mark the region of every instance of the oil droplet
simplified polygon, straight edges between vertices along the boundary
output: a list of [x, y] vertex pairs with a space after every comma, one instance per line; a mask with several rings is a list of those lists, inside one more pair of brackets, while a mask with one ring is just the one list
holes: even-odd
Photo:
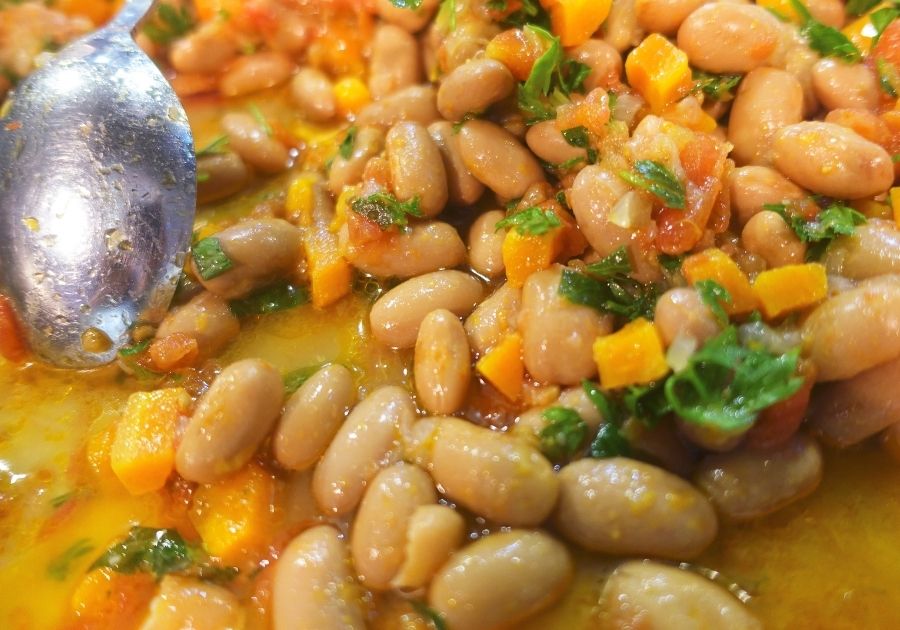
[[84, 351], [91, 353], [103, 353], [112, 348], [112, 342], [104, 332], [96, 328], [92, 327], [85, 330], [81, 336], [81, 344]]
[[29, 216], [22, 219], [23, 224], [30, 230], [33, 232], [36, 232], [40, 230], [40, 225], [38, 219]]

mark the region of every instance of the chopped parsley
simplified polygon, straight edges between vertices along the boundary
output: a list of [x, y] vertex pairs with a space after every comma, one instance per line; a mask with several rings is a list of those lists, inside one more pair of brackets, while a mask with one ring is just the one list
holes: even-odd
[[832, 203], [811, 220], [789, 213], [786, 204], [765, 204], [764, 209], [776, 212], [783, 218], [802, 241], [808, 244], [806, 260], [818, 260], [824, 253], [830, 243], [839, 236], [853, 234], [856, 227], [866, 223], [866, 216], [856, 210], [840, 203]]
[[224, 251], [218, 238], [214, 237], [207, 237], [195, 243], [192, 249], [192, 256], [199, 274], [203, 280], [210, 280], [220, 275], [233, 268], [234, 264]]
[[[549, 30], [551, 26], [549, 14], [539, 2], [538, 0], [522, 0], [520, 8], [507, 15], [500, 20], [501, 24], [506, 27], [517, 27], [522, 28], [528, 25], [535, 25]], [[507, 0], [488, 0], [487, 6], [490, 10], [505, 14], [509, 9], [509, 5]]]
[[358, 130], [358, 128], [354, 125], [349, 128], [344, 138], [340, 144], [338, 149], [338, 153], [342, 158], [346, 160], [351, 158]]
[[601, 415], [603, 423], [591, 443], [589, 450], [591, 458], [606, 458], [630, 454], [630, 445], [626, 438], [621, 434], [620, 428], [624, 420], [624, 411], [621, 404], [606, 395], [597, 384], [585, 379], [582, 383], [583, 390]]
[[601, 312], [615, 315], [631, 320], [642, 317], [652, 320], [659, 291], [655, 284], [643, 284], [629, 277], [631, 268], [624, 245], [602, 260], [585, 268], [584, 272], [569, 268], [563, 270], [558, 292], [572, 303], [591, 307]]
[[535, 62], [526, 81], [518, 86], [518, 106], [527, 116], [527, 123], [530, 124], [555, 118], [557, 106], [569, 102], [569, 96], [572, 92], [580, 90], [584, 81], [590, 73], [590, 67], [577, 61], [565, 58], [559, 38], [552, 35], [549, 31], [533, 24], [527, 24], [526, 29], [550, 42], [550, 46]]
[[195, 23], [187, 5], [177, 7], [162, 2], [158, 7], [155, 18], [144, 25], [142, 30], [145, 35], [154, 42], [161, 45], [167, 45], [186, 34], [192, 29]]
[[623, 404], [630, 415], [650, 427], [655, 426], [662, 418], [671, 413], [672, 407], [665, 394], [665, 379], [646, 385], [628, 387], [623, 396]]
[[545, 426], [539, 433], [541, 451], [553, 461], [561, 461], [569, 459], [574, 456], [584, 443], [587, 436], [588, 425], [575, 410], [564, 407], [552, 407], [543, 411], [542, 415], [546, 422]]
[[118, 352], [119, 356], [126, 357], [134, 356], [142, 353], [147, 350], [151, 342], [150, 338], [145, 340], [120, 348]]
[[621, 246], [608, 256], [586, 267], [587, 271], [594, 275], [601, 276], [609, 276], [619, 274], [627, 274], [631, 272], [631, 266], [625, 246]]
[[270, 137], [273, 136], [274, 132], [270, 124], [261, 110], [258, 105], [251, 102], [248, 108], [251, 114], [257, 123], [263, 130], [266, 135]]
[[684, 259], [684, 255], [671, 255], [662, 253], [658, 255], [658, 262], [667, 272], [672, 273], [677, 272], [681, 267]]
[[196, 151], [196, 158], [201, 158], [224, 153], [229, 144], [229, 140], [228, 136], [223, 134], [214, 139], [208, 145]]
[[845, 10], [849, 15], [856, 16], [860, 16], [875, 7], [881, 0], [849, 0], [845, 6]]
[[283, 377], [283, 379], [286, 395], [290, 395], [297, 391], [302, 385], [318, 371], [327, 364], [321, 363], [308, 366], [302, 367], [287, 373]]
[[411, 600], [411, 605], [416, 612], [427, 620], [434, 630], [449, 630], [446, 622], [440, 614], [425, 603], [418, 600]]
[[390, 0], [391, 4], [398, 8], [402, 9], [417, 10], [421, 7], [423, 0]]
[[714, 280], [707, 279], [696, 282], [694, 286], [703, 301], [710, 309], [718, 323], [722, 326], [727, 326], [729, 319], [723, 305], [732, 303], [732, 297], [728, 290]]
[[309, 294], [305, 287], [286, 282], [280, 282], [268, 286], [243, 298], [230, 301], [229, 306], [236, 317], [243, 317], [268, 314], [296, 307], [309, 301]]
[[685, 208], [685, 191], [684, 187], [671, 171], [659, 162], [651, 160], [639, 160], [634, 164], [633, 171], [619, 171], [619, 177], [635, 187], [649, 192], [658, 198], [669, 208], [681, 209]]
[[587, 162], [590, 164], [596, 163], [598, 155], [597, 150], [591, 147], [589, 134], [587, 130], [584, 125], [564, 130], [563, 129], [562, 134], [568, 144], [575, 147], [586, 149]]
[[449, 33], [455, 31], [457, 24], [457, 9], [456, 0], [442, 0], [437, 16], [436, 21], [445, 25]]
[[553, 211], [535, 207], [530, 207], [524, 210], [517, 212], [495, 223], [495, 231], [502, 229], [513, 229], [522, 235], [532, 235], [537, 236], [545, 234], [554, 228], [561, 226], [561, 221]]
[[895, 66], [891, 63], [882, 58], [878, 58], [875, 62], [879, 85], [884, 92], [890, 97], [895, 98], [898, 96], [898, 86], [900, 86], [900, 77]]
[[790, 0], [791, 5], [803, 22], [800, 31], [807, 38], [810, 48], [824, 56], [836, 57], [852, 63], [860, 61], [862, 57], [861, 51], [840, 31], [832, 27], [823, 24], [814, 19], [806, 6], [798, 0]]
[[726, 102], [733, 100], [735, 96], [735, 90], [742, 79], [742, 75], [738, 74], [714, 74], [693, 69], [694, 91], [701, 91], [707, 99], [715, 101]]
[[422, 217], [423, 213], [420, 208], [418, 196], [403, 203], [390, 193], [378, 192], [367, 196], [354, 199], [351, 204], [352, 210], [375, 223], [383, 230], [387, 230], [393, 227], [406, 228], [408, 224], [408, 216]]
[[877, 42], [888, 25], [900, 16], [900, 7], [895, 5], [882, 8], [874, 12], [870, 16], [870, 21], [875, 30], [875, 35], [872, 41], [873, 46]]
[[46, 570], [48, 576], [57, 581], [64, 581], [68, 575], [75, 561], [91, 552], [95, 548], [88, 539], [80, 539], [51, 561], [47, 566]]

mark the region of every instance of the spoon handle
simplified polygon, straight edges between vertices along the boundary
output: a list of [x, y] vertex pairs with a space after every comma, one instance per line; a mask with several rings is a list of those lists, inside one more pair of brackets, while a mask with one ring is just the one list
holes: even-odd
[[130, 31], [134, 29], [138, 23], [147, 13], [154, 4], [154, 0], [128, 0], [120, 11], [108, 24], [107, 28]]

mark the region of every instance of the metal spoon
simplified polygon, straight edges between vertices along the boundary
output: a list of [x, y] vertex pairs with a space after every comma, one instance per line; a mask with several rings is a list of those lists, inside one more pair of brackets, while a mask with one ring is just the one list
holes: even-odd
[[32, 349], [45, 360], [63, 367], [88, 367], [108, 363], [128, 340], [128, 330], [137, 322], [160, 320], [170, 302], [189, 246], [196, 200], [196, 167], [192, 136], [184, 109], [162, 74], [134, 42], [130, 34], [154, 0], [131, 0], [107, 26], [71, 44], [18, 86], [0, 120], [0, 291], [12, 299]]

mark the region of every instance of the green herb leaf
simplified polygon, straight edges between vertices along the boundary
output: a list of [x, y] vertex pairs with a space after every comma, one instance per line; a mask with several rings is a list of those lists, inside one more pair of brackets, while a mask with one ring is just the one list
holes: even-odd
[[404, 9], [417, 10], [422, 6], [422, 0], [390, 0], [391, 4], [398, 8]]
[[895, 5], [883, 8], [876, 11], [871, 14], [869, 19], [876, 32], [872, 41], [873, 47], [877, 42], [888, 25], [900, 16], [900, 8]]
[[229, 306], [234, 315], [241, 318], [253, 315], [264, 315], [296, 307], [309, 302], [308, 290], [304, 287], [287, 282], [280, 282], [268, 286], [250, 295], [240, 299], [230, 301]]
[[394, 226], [405, 228], [408, 224], [408, 216], [422, 217], [424, 213], [420, 210], [418, 196], [408, 201], [402, 202], [389, 193], [377, 192], [365, 197], [360, 197], [353, 200], [351, 204], [352, 210], [374, 222], [383, 230], [387, 230]]
[[665, 394], [665, 379], [648, 385], [628, 387], [623, 397], [623, 402], [626, 409], [631, 416], [641, 421], [647, 426], [652, 427], [673, 410]]
[[624, 245], [602, 260], [587, 266], [584, 273], [568, 268], [563, 270], [558, 291], [564, 297], [574, 303], [592, 307], [601, 312], [614, 314], [631, 320], [641, 316], [652, 320], [659, 291], [657, 285], [640, 283], [626, 275], [632, 271]]
[[205, 171], [198, 171], [196, 178], [197, 183], [203, 183], [209, 181], [210, 177], [210, 173]]
[[694, 91], [701, 91], [705, 97], [713, 101], [726, 102], [733, 100], [735, 96], [735, 90], [739, 84], [743, 77], [739, 74], [713, 74], [693, 69]]
[[732, 303], [732, 297], [728, 290], [714, 280], [700, 280], [693, 285], [698, 292], [703, 302], [709, 307], [717, 321], [723, 327], [727, 325], [729, 320], [728, 315], [723, 307], [723, 303], [728, 304]]
[[122, 347], [118, 352], [118, 355], [122, 357], [128, 357], [137, 355], [143, 353], [149, 346], [152, 340], [148, 339], [143, 340], [143, 341]]
[[622, 435], [618, 425], [608, 422], [602, 425], [590, 446], [590, 455], [594, 458], [609, 458], [619, 456], [626, 456], [630, 454], [630, 445], [627, 439]]
[[845, 6], [845, 10], [849, 15], [856, 16], [860, 16], [873, 8], [879, 4], [880, 0], [849, 0]]
[[201, 158], [224, 153], [229, 144], [229, 140], [228, 136], [223, 134], [217, 137], [204, 147], [196, 152], [196, 158]]
[[587, 130], [583, 125], [569, 129], [563, 130], [562, 134], [569, 145], [587, 150], [586, 151], [587, 162], [590, 164], [596, 163], [598, 155], [597, 150], [591, 147], [589, 134]]
[[795, 375], [799, 350], [780, 355], [774, 355], [762, 349], [745, 347], [739, 343], [736, 328], [730, 327], [708, 342], [690, 358], [684, 370], [670, 376], [665, 383], [666, 397], [674, 412], [683, 419], [701, 426], [727, 432], [739, 431], [747, 428], [755, 421], [760, 411], [791, 396], [803, 385], [803, 379]]
[[798, 0], [790, 0], [792, 6], [804, 22], [800, 30], [806, 37], [811, 49], [823, 55], [839, 58], [849, 62], [856, 62], [862, 59], [862, 53], [845, 35], [835, 28], [822, 24], [813, 18], [807, 7]]
[[286, 395], [290, 395], [297, 391], [302, 385], [318, 371], [327, 365], [326, 363], [317, 364], [303, 367], [287, 373], [283, 376], [284, 387]]
[[433, 626], [434, 630], [449, 630], [446, 622], [440, 614], [423, 602], [418, 600], [411, 600], [411, 604], [414, 610], [428, 621]]
[[638, 160], [634, 165], [633, 172], [623, 171], [619, 172], [619, 176], [628, 183], [635, 187], [649, 192], [658, 198], [669, 208], [681, 209], [685, 208], [685, 190], [679, 179], [661, 163], [651, 160]]
[[354, 125], [349, 128], [338, 149], [338, 153], [343, 159], [347, 160], [351, 158], [358, 130], [358, 128]]
[[624, 419], [624, 408], [617, 402], [607, 396], [600, 388], [597, 384], [585, 378], [582, 382], [582, 388], [588, 398], [599, 412], [604, 422], [609, 423], [621, 423]]
[[833, 203], [819, 213], [815, 219], [807, 220], [799, 216], [788, 214], [785, 204], [764, 204], [764, 209], [776, 212], [784, 219], [802, 241], [808, 243], [806, 260], [818, 260], [824, 253], [830, 243], [839, 236], [853, 234], [857, 225], [866, 224], [866, 216], [850, 207], [837, 203]]
[[545, 410], [542, 415], [546, 422], [545, 426], [539, 433], [540, 443], [542, 452], [553, 461], [560, 461], [570, 459], [584, 443], [587, 436], [588, 427], [586, 423], [575, 410], [564, 407], [552, 407]]
[[[549, 15], [538, 0], [522, 0], [521, 8], [508, 15], [501, 20], [501, 24], [506, 27], [514, 27], [523, 28], [529, 25], [535, 25], [543, 28], [549, 30], [551, 26]], [[509, 9], [507, 0], [488, 0], [487, 5], [489, 9], [499, 12], [505, 12]]]
[[273, 129], [258, 105], [254, 103], [250, 103], [248, 107], [251, 114], [257, 123], [269, 137], [273, 136]]
[[202, 279], [206, 280], [210, 280], [224, 273], [234, 267], [233, 263], [225, 253], [218, 238], [214, 237], [208, 237], [196, 243], [192, 249], [192, 257], [199, 273]]
[[78, 559], [90, 553], [94, 548], [88, 539], [80, 539], [51, 561], [47, 566], [47, 575], [57, 581], [64, 581], [68, 575], [74, 562]]
[[658, 263], [667, 271], [671, 273], [678, 271], [681, 267], [684, 259], [684, 255], [680, 255], [658, 254]]
[[620, 274], [628, 274], [632, 271], [626, 247], [622, 245], [610, 254], [597, 262], [587, 265], [586, 270], [593, 275], [604, 277]]
[[511, 215], [497, 222], [495, 226], [495, 231], [502, 229], [515, 229], [519, 234], [540, 236], [548, 232], [552, 229], [561, 226], [560, 220], [554, 212], [537, 207], [530, 207], [526, 209]]
[[878, 58], [875, 63], [880, 87], [890, 97], [895, 98], [898, 96], [897, 87], [900, 86], [900, 77], [894, 65], [882, 58]]
[[76, 491], [71, 491], [52, 498], [49, 504], [55, 509], [57, 509], [65, 504], [75, 497], [77, 493]]
[[900, 154], [893, 154], [891, 157], [892, 163], [900, 163]]
[[190, 31], [195, 23], [191, 14], [186, 5], [178, 7], [163, 3], [158, 6], [155, 18], [147, 22], [142, 29], [144, 34], [154, 42], [163, 45], [167, 45]]
[[577, 61], [565, 59], [559, 37], [554, 36], [547, 30], [534, 24], [526, 24], [526, 29], [550, 42], [548, 49], [536, 60], [526, 81], [518, 87], [518, 104], [520, 109], [528, 115], [527, 123], [530, 124], [555, 118], [557, 106], [569, 102], [569, 96], [573, 91], [580, 90], [584, 81], [590, 72], [589, 68]]
[[442, 0], [436, 19], [438, 23], [445, 24], [449, 33], [455, 31], [457, 24], [457, 13], [456, 0]]

